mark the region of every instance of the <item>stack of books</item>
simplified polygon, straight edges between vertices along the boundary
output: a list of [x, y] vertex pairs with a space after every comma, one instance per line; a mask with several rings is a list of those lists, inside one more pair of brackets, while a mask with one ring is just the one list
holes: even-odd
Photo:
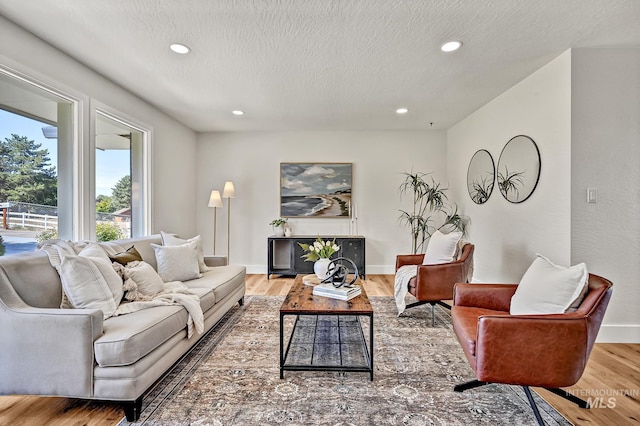
[[321, 283], [323, 284], [316, 285], [313, 289], [313, 295], [320, 296], [342, 300], [349, 300], [361, 294], [361, 289], [359, 286], [347, 287], [334, 287], [332, 283]]

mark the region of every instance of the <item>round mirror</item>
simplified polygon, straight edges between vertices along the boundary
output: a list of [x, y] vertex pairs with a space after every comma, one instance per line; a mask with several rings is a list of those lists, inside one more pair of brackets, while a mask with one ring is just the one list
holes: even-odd
[[520, 135], [513, 138], [505, 145], [500, 156], [497, 169], [497, 182], [500, 192], [507, 201], [514, 203], [520, 203], [529, 198], [535, 189], [539, 179], [541, 163], [539, 150], [535, 142], [527, 136]]
[[472, 200], [477, 204], [483, 204], [488, 200], [493, 190], [495, 177], [494, 161], [490, 153], [486, 150], [482, 149], [477, 151], [473, 156], [469, 164], [467, 176], [467, 185], [469, 194]]

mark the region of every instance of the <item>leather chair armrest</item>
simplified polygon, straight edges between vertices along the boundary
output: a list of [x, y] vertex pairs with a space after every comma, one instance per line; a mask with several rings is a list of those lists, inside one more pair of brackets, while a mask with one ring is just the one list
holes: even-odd
[[411, 255], [398, 255], [396, 259], [396, 272], [401, 266], [410, 265], [421, 265], [424, 258], [424, 254], [413, 254]]
[[588, 355], [585, 343], [587, 339], [587, 325], [584, 317], [563, 314], [553, 315], [508, 316], [480, 316], [479, 321], [476, 348], [476, 373], [478, 380], [482, 381], [553, 388], [574, 385], [580, 378], [586, 365]]
[[466, 281], [465, 268], [464, 262], [460, 261], [455, 262], [431, 265], [421, 265], [417, 267], [416, 288], [416, 292], [415, 297], [419, 300], [448, 300], [453, 298], [453, 287], [455, 283]]
[[461, 306], [475, 307], [508, 312], [510, 309], [511, 298], [515, 292], [518, 284], [469, 284], [457, 283], [454, 287], [454, 305]]

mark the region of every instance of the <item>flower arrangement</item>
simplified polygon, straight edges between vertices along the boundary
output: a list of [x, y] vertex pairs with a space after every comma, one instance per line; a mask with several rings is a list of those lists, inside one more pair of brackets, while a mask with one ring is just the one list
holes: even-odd
[[335, 243], [335, 239], [332, 241], [323, 241], [319, 236], [316, 241], [312, 244], [298, 243], [302, 249], [306, 252], [302, 257], [306, 261], [316, 261], [319, 259], [328, 259], [341, 248]]

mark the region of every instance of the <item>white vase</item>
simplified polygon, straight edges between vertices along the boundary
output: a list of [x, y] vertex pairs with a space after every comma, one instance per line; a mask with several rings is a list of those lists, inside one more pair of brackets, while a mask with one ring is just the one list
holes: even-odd
[[314, 266], [314, 271], [317, 277], [321, 280], [325, 279], [327, 274], [328, 266], [331, 261], [330, 259], [322, 258], [315, 261]]
[[284, 230], [283, 226], [276, 226], [278, 227], [274, 227], [274, 234], [276, 237], [280, 237], [284, 236]]

